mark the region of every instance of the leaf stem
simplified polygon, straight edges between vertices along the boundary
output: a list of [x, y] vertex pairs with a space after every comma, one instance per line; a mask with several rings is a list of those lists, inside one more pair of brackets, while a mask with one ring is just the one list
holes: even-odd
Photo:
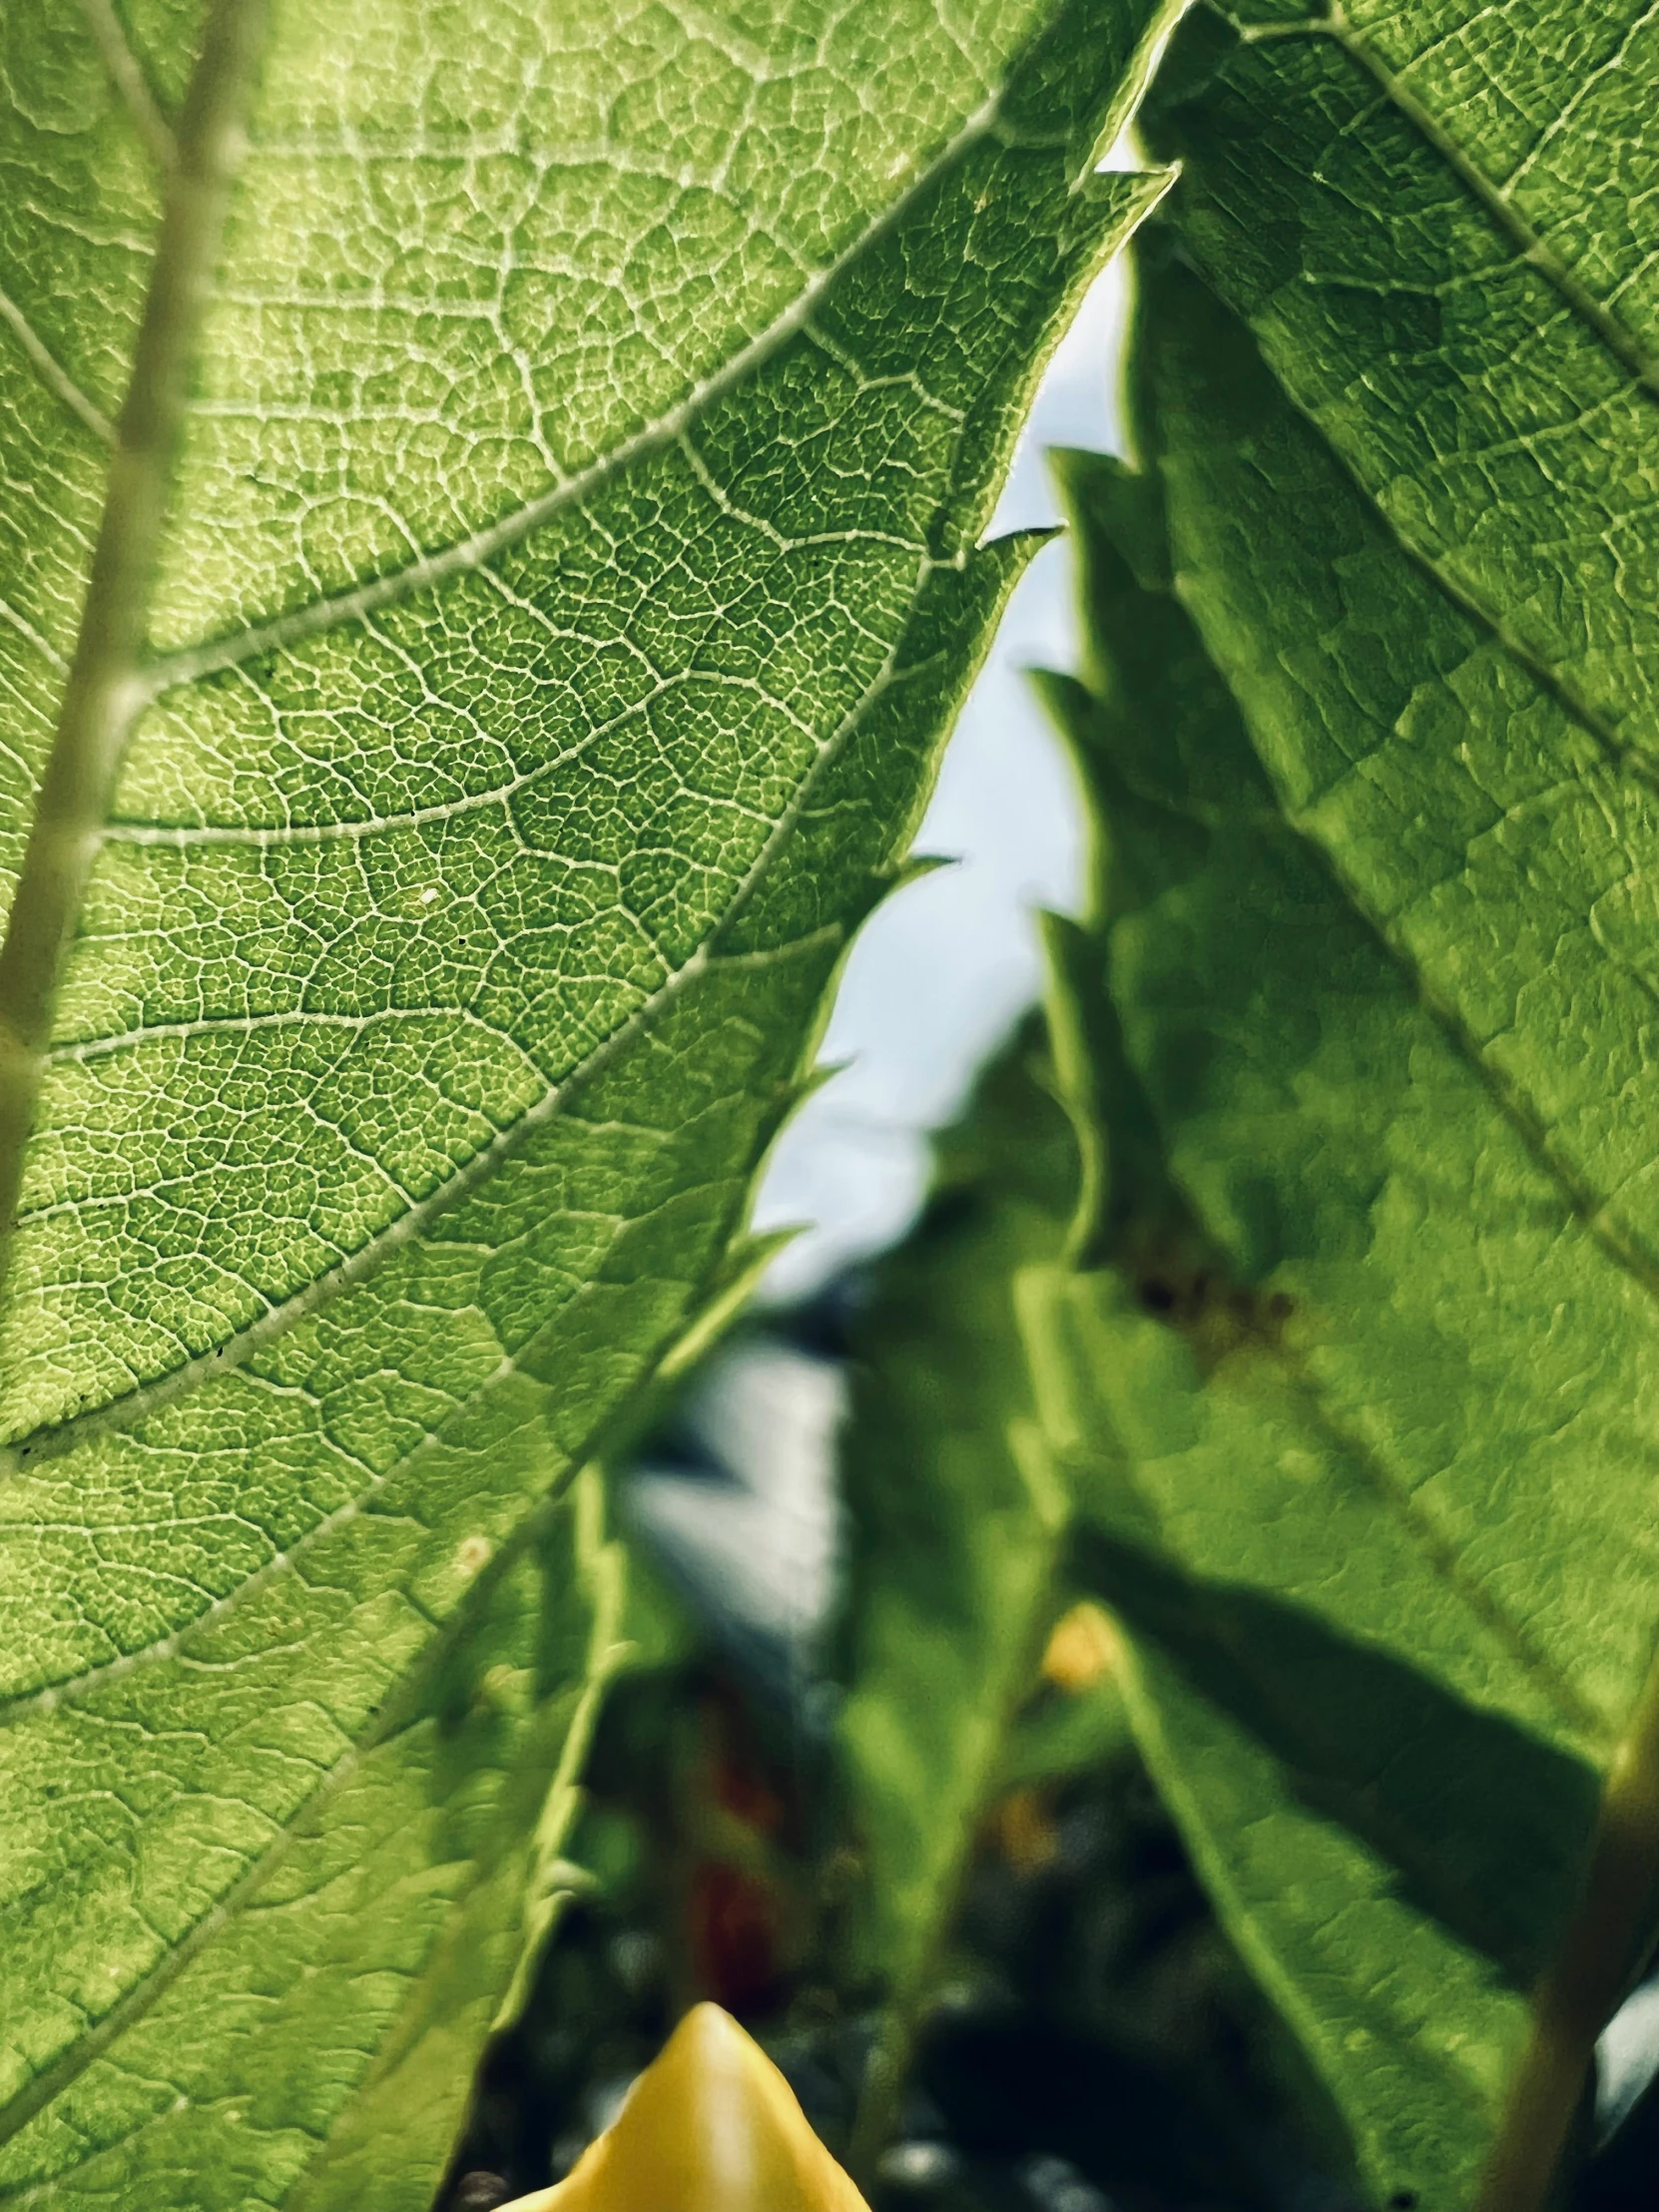
[[226, 208], [243, 147], [242, 122], [263, 36], [267, 0], [215, 0], [182, 122], [177, 159], [170, 173], [155, 264], [116, 439], [80, 627], [0, 957], [0, 1272], [15, 1225], [22, 1172], [59, 981], [99, 845], [125, 744], [144, 697], [140, 669], [177, 445], [181, 437], [203, 304], [218, 258]]
[[1651, 1917], [1659, 1871], [1659, 1656], [1656, 1651], [1630, 1725], [1612, 1760], [1579, 1903], [1533, 1995], [1531, 2028], [1477, 2200], [1477, 2212], [1540, 2212], [1548, 2203], [1589, 2075], [1596, 2040], [1627, 1990]]

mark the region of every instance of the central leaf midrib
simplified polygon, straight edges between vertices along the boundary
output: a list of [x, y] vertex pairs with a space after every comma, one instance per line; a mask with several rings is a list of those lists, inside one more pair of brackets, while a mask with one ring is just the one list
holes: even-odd
[[[968, 148], [999, 130], [1005, 83], [972, 114], [898, 196], [792, 300], [776, 320], [668, 411], [565, 482], [469, 538], [337, 597], [321, 599], [264, 626], [132, 668], [128, 728], [160, 693], [356, 618], [451, 575], [477, 567], [562, 509], [579, 502], [647, 453], [684, 437], [705, 410], [805, 327], [829, 288], [884, 235]], [[109, 1406], [16, 1439], [10, 1449], [31, 1456], [42, 1455], [126, 1410], [129, 1418], [239, 1360], [366, 1271], [389, 1245], [403, 1241], [489, 1174], [501, 1153], [552, 1111], [561, 1092], [596, 1068], [643, 1019], [690, 979], [712, 942], [763, 879], [784, 828], [794, 821], [827, 756], [890, 677], [892, 656], [827, 746], [772, 830], [755, 864], [701, 948], [582, 1062], [419, 1206], [400, 1216], [332, 1270], [237, 1337]], [[221, 0], [221, 13], [263, 6], [265, 0]], [[20, 1175], [26, 1126], [14, 1147], [13, 1177]], [[111, 829], [106, 810], [98, 830]], [[924, 560], [917, 591], [929, 571]]]
[[[18, 1436], [6, 1450], [32, 1460], [57, 1455], [94, 1430], [127, 1423], [241, 1362], [371, 1271], [387, 1252], [408, 1241], [489, 1176], [511, 1149], [556, 1112], [571, 1087], [596, 1073], [633, 1033], [660, 1012], [706, 963], [719, 936], [759, 887], [822, 771], [895, 674], [891, 652], [869, 685], [829, 738], [770, 831], [750, 869], [698, 948], [588, 1054], [424, 1199], [394, 1217], [353, 1252], [240, 1332], [109, 1404]], [[820, 297], [965, 149], [996, 130], [1003, 94], [982, 105], [928, 167], [775, 322], [670, 412], [594, 463], [589, 470], [459, 544], [336, 599], [318, 601], [261, 630], [152, 664], [142, 677], [147, 700], [226, 665], [353, 618], [489, 557], [651, 450], [683, 437], [703, 409], [807, 324]], [[921, 555], [910, 611], [935, 564]]]
[[[574, 1093], [700, 972], [717, 960], [744, 962], [794, 957], [813, 942], [841, 929], [842, 923], [828, 924], [793, 942], [758, 953], [721, 954], [718, 939], [765, 880], [823, 774], [890, 684], [923, 678], [938, 656], [898, 666], [907, 619], [881, 669], [822, 747], [807, 776], [797, 786], [743, 882], [692, 956], [583, 1060], [432, 1195], [391, 1223], [324, 1277], [313, 1281], [240, 1334], [115, 1400], [18, 1436], [3, 1456], [37, 1465], [102, 1430], [122, 1427], [238, 1365], [337, 1294], [363, 1279], [387, 1252], [406, 1242], [483, 1180], [529, 1130], [569, 1103]], [[996, 101], [987, 105], [933, 165], [935, 173], [967, 142], [996, 128]], [[910, 600], [911, 613], [939, 563], [920, 557]], [[860, 251], [926, 183], [924, 178], [857, 243]], [[960, 555], [945, 566], [964, 566]]]
[[[258, 629], [149, 663], [141, 678], [144, 705], [177, 686], [371, 612], [450, 575], [476, 567], [653, 450], [683, 438], [707, 407], [810, 323], [812, 311], [832, 283], [870, 248], [965, 150], [998, 130], [1004, 91], [1000, 88], [966, 122], [918, 176], [768, 327], [672, 409], [560, 486], [468, 538], [339, 597], [318, 600]], [[231, 1338], [110, 1403], [21, 1435], [3, 1450], [34, 1460], [59, 1454], [90, 1432], [138, 1417], [241, 1362], [368, 1273], [388, 1251], [409, 1240], [486, 1178], [528, 1132], [553, 1115], [571, 1086], [590, 1076], [695, 976], [719, 935], [758, 888], [821, 771], [894, 674], [890, 652], [877, 676], [830, 736], [771, 830], [754, 864], [697, 950], [592, 1051], [424, 1199], [395, 1217], [356, 1250]], [[924, 555], [910, 602], [911, 611], [933, 565]]]
[[242, 126], [264, 43], [267, 0], [215, 0], [189, 94], [178, 160], [169, 175], [161, 231], [115, 446], [76, 641], [0, 951], [0, 1287], [12, 1243], [15, 1213], [57, 993], [125, 746], [140, 704], [135, 687], [164, 536], [167, 505], [205, 297], [218, 257], [231, 186], [242, 152]]

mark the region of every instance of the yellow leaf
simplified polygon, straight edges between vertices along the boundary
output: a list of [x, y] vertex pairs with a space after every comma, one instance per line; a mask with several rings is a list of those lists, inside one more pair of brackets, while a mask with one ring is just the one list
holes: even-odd
[[565, 2181], [517, 2201], [503, 2212], [868, 2212], [855, 2186], [815, 2135], [785, 2077], [740, 2025], [715, 2003], [700, 2003], [684, 2018], [658, 2058], [636, 2081], [615, 2123], [590, 2146]]
[[1123, 1657], [1123, 1641], [1115, 1624], [1099, 1605], [1087, 1600], [1075, 1604], [1054, 1627], [1041, 1663], [1042, 1676], [1068, 1694], [1079, 1694], [1119, 1668]]

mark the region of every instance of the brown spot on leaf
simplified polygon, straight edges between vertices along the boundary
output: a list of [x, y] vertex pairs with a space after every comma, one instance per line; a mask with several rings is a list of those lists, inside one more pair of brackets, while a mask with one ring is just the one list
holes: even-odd
[[1125, 1234], [1118, 1257], [1143, 1310], [1179, 1333], [1188, 1343], [1205, 1374], [1232, 1355], [1254, 1348], [1270, 1353], [1279, 1351], [1297, 1304], [1287, 1292], [1239, 1283], [1189, 1223], [1167, 1223], [1158, 1227], [1143, 1222]]

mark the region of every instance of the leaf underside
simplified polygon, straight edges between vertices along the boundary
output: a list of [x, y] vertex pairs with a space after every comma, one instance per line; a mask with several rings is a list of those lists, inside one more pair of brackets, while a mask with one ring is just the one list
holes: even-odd
[[1093, 1575], [1136, 1639], [1130, 1696], [1143, 1746], [1240, 1945], [1311, 2050], [1377, 2197], [1458, 2212], [1471, 2201], [1529, 2025], [1526, 1997], [1575, 1900], [1602, 1785], [1632, 1719], [1659, 1619], [1655, 1096], [1649, 1073], [1656, 866], [1651, 668], [1657, 566], [1652, 155], [1640, 147], [1659, 51], [1642, 10], [1356, 6], [1311, 25], [1292, 7], [1192, 17], [1173, 46], [1147, 136], [1183, 177], [1144, 273], [1133, 369], [1144, 476], [1079, 455], [1065, 471], [1084, 549], [1091, 666], [1048, 687], [1096, 804], [1102, 848], [1099, 917], [1063, 957], [1066, 1027], [1089, 1046], [1075, 1099], [1106, 1162], [1089, 1270], [1028, 1274], [1020, 1293], [1048, 1437], [1089, 1524]]
[[1033, 377], [1081, 287], [1162, 187], [1090, 168], [1127, 110], [1160, 10], [1139, 0], [1006, 0], [947, 28], [930, 5], [670, 7], [277, 0], [258, 41], [254, 0], [216, 0], [209, 37], [259, 56], [230, 103], [247, 135], [223, 218], [134, 657], [110, 688], [121, 762], [107, 809], [68, 815], [68, 847], [96, 852], [59, 975], [14, 952], [43, 940], [42, 769], [89, 810], [101, 734], [65, 677], [109, 646], [88, 569], [141, 423], [167, 416], [169, 389], [127, 388], [148, 298], [174, 284], [202, 23], [188, 0], [57, 0], [0, 16], [0, 868], [22, 883], [0, 967], [0, 1025], [27, 1039], [27, 1001], [52, 1008], [32, 1121], [0, 1323], [0, 2203], [402, 2207], [431, 2186], [555, 1840], [571, 1720], [603, 1651], [605, 1607], [560, 1488], [721, 1290], [757, 1163], [795, 1093], [839, 953], [903, 854], [945, 729], [1029, 548], [979, 542]]

